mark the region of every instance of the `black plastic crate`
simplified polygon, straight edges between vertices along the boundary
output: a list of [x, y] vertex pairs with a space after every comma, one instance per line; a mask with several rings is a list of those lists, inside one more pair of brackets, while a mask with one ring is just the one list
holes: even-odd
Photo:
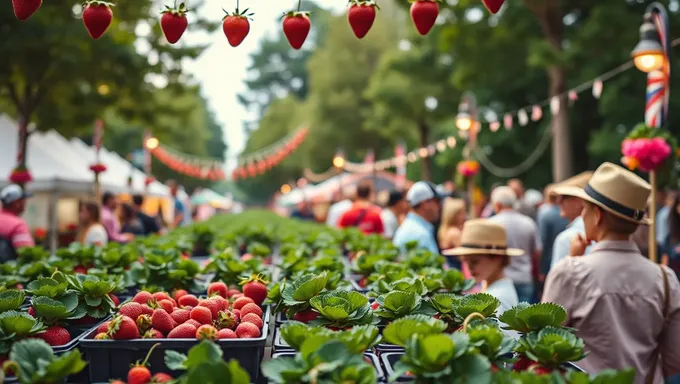
[[[369, 352], [365, 352], [364, 356], [369, 359], [371, 363], [374, 367], [376, 371], [376, 375], [379, 382], [385, 382], [387, 379], [385, 372], [382, 367], [379, 358], [374, 354]], [[279, 357], [292, 357], [296, 355], [296, 352], [291, 350], [291, 351], [276, 353], [272, 354], [272, 359]]]
[[[95, 340], [96, 328], [92, 328], [80, 341], [81, 350], [85, 352], [88, 363], [89, 377], [89, 382], [108, 382], [112, 379], [125, 379], [130, 366], [139, 360], [143, 360], [152, 346], [157, 343], [161, 344], [153, 352], [149, 360], [150, 368], [153, 373], [164, 372], [176, 377], [183, 372], [174, 372], [167, 369], [164, 362], [165, 350], [173, 350], [180, 353], [187, 354], [190, 348], [200, 343], [195, 339], [139, 339], [122, 341], [116, 340]], [[224, 360], [236, 359], [249, 374], [252, 381], [256, 383], [260, 370], [260, 366], [268, 336], [269, 330], [270, 308], [265, 306], [264, 310], [262, 334], [259, 338], [251, 339], [226, 339], [214, 341], [222, 349]]]
[[355, 279], [351, 278], [350, 281], [351, 284], [353, 289], [358, 292], [363, 293], [365, 293], [369, 291], [369, 289], [367, 288], [362, 288]]
[[281, 336], [280, 328], [276, 327], [274, 334], [274, 340], [273, 345], [275, 353], [282, 352], [290, 352], [294, 350], [288, 345], [288, 344]]
[[279, 325], [284, 323], [289, 320], [284, 312], [279, 312], [281, 313], [276, 314], [275, 318], [275, 322], [278, 326]]

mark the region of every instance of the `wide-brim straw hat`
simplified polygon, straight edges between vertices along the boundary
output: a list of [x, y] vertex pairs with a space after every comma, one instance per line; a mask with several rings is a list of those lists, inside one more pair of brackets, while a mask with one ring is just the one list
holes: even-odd
[[552, 195], [559, 196], [576, 196], [579, 192], [585, 188], [594, 173], [591, 171], [586, 171], [565, 180], [559, 183], [552, 185], [550, 192]]
[[648, 224], [652, 222], [646, 217], [646, 206], [651, 193], [651, 185], [639, 176], [617, 165], [606, 162], [597, 169], [584, 188], [570, 191], [570, 195], [583, 199], [620, 218], [638, 224]]
[[465, 222], [462, 232], [461, 239], [461, 246], [441, 252], [445, 255], [451, 255], [458, 256], [482, 254], [516, 256], [520, 256], [526, 254], [522, 249], [507, 248], [507, 235], [503, 226], [486, 219], [473, 219]]

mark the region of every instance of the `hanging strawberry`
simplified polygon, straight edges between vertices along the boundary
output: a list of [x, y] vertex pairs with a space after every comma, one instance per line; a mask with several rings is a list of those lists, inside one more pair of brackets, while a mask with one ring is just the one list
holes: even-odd
[[380, 9], [375, 2], [371, 0], [351, 0], [350, 2], [351, 6], [348, 12], [348, 21], [356, 37], [360, 39], [365, 36], [373, 25], [376, 15], [376, 8]]
[[223, 31], [228, 40], [229, 44], [233, 47], [239, 46], [248, 35], [250, 30], [250, 26], [249, 21], [254, 14], [253, 12], [248, 13], [249, 9], [247, 8], [242, 11], [239, 10], [239, 0], [237, 0], [236, 12], [230, 13], [225, 10], [226, 15], [223, 19]]
[[482, 0], [482, 1], [487, 9], [493, 14], [495, 14], [499, 11], [505, 0]]
[[38, 11], [42, 4], [42, 0], [12, 0], [13, 9], [16, 18], [22, 21], [24, 21], [31, 17], [34, 13]]
[[113, 16], [111, 8], [114, 4], [98, 0], [90, 0], [85, 3], [82, 15], [83, 22], [88, 32], [93, 39], [99, 39], [105, 32], [112, 22]]
[[307, 37], [311, 28], [311, 22], [309, 18], [309, 12], [304, 12], [300, 11], [301, 5], [301, 0], [298, 0], [298, 4], [297, 11], [291, 11], [283, 15], [283, 30], [286, 37], [292, 47], [297, 50], [301, 48]]
[[439, 14], [439, 6], [436, 0], [412, 0], [412, 4], [410, 8], [410, 14], [416, 28], [421, 35], [427, 35], [433, 26]]
[[162, 12], [162, 16], [160, 22], [161, 28], [167, 40], [171, 44], [175, 44], [181, 37], [186, 30], [188, 25], [188, 21], [186, 15], [190, 10], [186, 7], [184, 2], [177, 6], [177, 1], [175, 0], [173, 7], [164, 6], [167, 8]]

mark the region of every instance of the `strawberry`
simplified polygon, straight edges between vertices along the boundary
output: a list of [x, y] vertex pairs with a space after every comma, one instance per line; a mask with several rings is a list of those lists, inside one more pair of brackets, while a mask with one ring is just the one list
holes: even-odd
[[439, 13], [439, 6], [436, 0], [415, 0], [410, 7], [410, 14], [413, 22], [416, 28], [421, 35], [425, 35], [429, 33], [437, 18]]
[[235, 331], [236, 335], [240, 338], [257, 338], [261, 336], [260, 330], [255, 324], [247, 322], [241, 322], [237, 327]]
[[196, 296], [191, 294], [186, 294], [188, 295], [184, 295], [177, 299], [178, 304], [181, 306], [190, 306], [194, 307], [198, 305], [199, 304], [199, 300]]
[[152, 377], [151, 373], [146, 366], [150, 356], [153, 351], [160, 343], [157, 343], [149, 350], [144, 361], [140, 363], [139, 361], [129, 370], [127, 380], [127, 384], [146, 384], [150, 382]]
[[138, 328], [134, 320], [127, 316], [121, 315], [116, 315], [111, 321], [108, 334], [115, 340], [125, 340], [136, 339], [140, 337]]
[[50, 327], [44, 332], [39, 334], [38, 333], [38, 337], [46, 341], [50, 346], [56, 347], [68, 344], [71, 340], [71, 335], [66, 328], [54, 325]]
[[368, 284], [367, 283], [367, 279], [366, 277], [362, 277], [359, 281], [359, 283], [358, 283], [361, 288], [365, 288]]
[[203, 325], [197, 329], [195, 336], [198, 340], [218, 340], [217, 329], [211, 325], [207, 325]]
[[379, 307], [379, 303], [377, 301], [373, 301], [375, 302], [371, 303], [371, 309], [373, 310], [377, 310]]
[[254, 303], [253, 299], [252, 299], [248, 297], [238, 297], [234, 302], [232, 307], [239, 310], [239, 311], [247, 304], [249, 304]]
[[183, 1], [178, 8], [175, 3], [175, 6], [171, 7], [166, 6], [166, 9], [162, 12], [162, 16], [160, 22], [161, 28], [167, 40], [171, 44], [175, 44], [181, 37], [187, 28], [188, 24], [186, 13], [190, 11], [185, 7], [185, 3]]
[[239, 322], [239, 319], [232, 312], [227, 310], [219, 313], [218, 318], [215, 323], [221, 328], [234, 329]]
[[113, 14], [111, 8], [114, 4], [99, 0], [90, 0], [85, 3], [82, 15], [83, 22], [90, 36], [94, 39], [98, 39], [103, 35], [110, 25], [113, 18]]
[[551, 375], [554, 370], [551, 368], [536, 364], [537, 365], [532, 365], [527, 371], [539, 376], [547, 375]]
[[77, 265], [79, 266], [75, 266], [73, 270], [73, 273], [78, 274], [86, 274], [88, 273], [88, 269], [85, 267], [81, 265]]
[[261, 277], [261, 275], [252, 275], [251, 277], [242, 281], [240, 285], [243, 285], [243, 292], [244, 296], [252, 299], [255, 304], [260, 305], [264, 302], [267, 296], [267, 286], [268, 282]]
[[[237, 0], [237, 6], [234, 13], [230, 13], [225, 10], [226, 15], [224, 16], [222, 25], [223, 31], [229, 43], [232, 47], [236, 47], [240, 45], [250, 32], [250, 21], [255, 13], [248, 13], [249, 9], [247, 8], [242, 11], [239, 11], [239, 1]], [[220, 285], [220, 294], [225, 293], [222, 297], [226, 297], [227, 288], [224, 283], [218, 282], [223, 285], [224, 291], [221, 291], [222, 287]], [[211, 291], [209, 286], [208, 293], [209, 295]]]
[[189, 320], [182, 324], [192, 324], [196, 328], [200, 327], [202, 324], [197, 321], [193, 319], [189, 319]]
[[142, 305], [136, 302], [132, 301], [127, 303], [123, 305], [119, 308], [119, 314], [129, 317], [133, 319], [137, 319], [140, 315], [144, 314], [144, 310], [142, 307]]
[[142, 314], [148, 315], [152, 315], [154, 310], [155, 309], [147, 305], [141, 305], [140, 310], [141, 308]]
[[240, 322], [241, 315], [241, 311], [238, 309], [232, 309], [231, 312], [233, 313], [237, 320], [237, 322]]
[[151, 378], [151, 383], [165, 383], [170, 382], [174, 379], [171, 376], [165, 373], [157, 373]]
[[169, 314], [173, 312], [175, 308], [175, 306], [174, 302], [168, 299], [162, 299], [157, 302], [158, 306], [163, 309]]
[[527, 357], [523, 356], [522, 356], [514, 363], [513, 367], [513, 371], [525, 371], [529, 369], [531, 367], [537, 364], [537, 362], [532, 360]]
[[244, 322], [249, 322], [254, 324], [260, 329], [262, 328], [264, 324], [262, 319], [261, 318], [261, 317], [254, 313], [249, 313], [242, 317], [241, 321]]
[[213, 282], [209, 284], [207, 291], [208, 296], [211, 296], [218, 295], [221, 297], [225, 298], [227, 297], [228, 289], [227, 285], [221, 281], [216, 281], [218, 282]]
[[35, 308], [31, 306], [30, 308], [29, 306], [28, 313], [29, 315], [35, 318], [37, 317], [37, 314]]
[[133, 297], [132, 301], [140, 304], [147, 305], [149, 301], [153, 300], [153, 295], [150, 293], [146, 291], [140, 291]]
[[257, 304], [253, 303], [248, 303], [243, 306], [240, 310], [241, 314], [241, 318], [242, 318], [248, 314], [252, 313], [258, 316], [258, 317], [262, 317], [263, 312], [262, 310]]
[[229, 289], [227, 293], [227, 297], [230, 298], [234, 295], [236, 294], [240, 294], [241, 292], [240, 290], [236, 289]]
[[218, 331], [218, 339], [229, 339], [238, 338], [237, 334], [231, 329], [225, 328]]
[[366, 35], [372, 26], [376, 17], [376, 12], [377, 4], [371, 0], [368, 1], [364, 0], [350, 0], [351, 5], [348, 14], [348, 21], [356, 37], [360, 39]]
[[108, 340], [112, 338], [106, 333], [100, 332], [99, 334], [98, 332], [94, 338], [94, 339], [99, 340]]
[[182, 338], [195, 338], [198, 327], [197, 327], [190, 323], [181, 324], [168, 333], [167, 338], [171, 339]]
[[182, 309], [177, 309], [170, 314], [174, 321], [179, 324], [186, 322], [190, 317], [190, 313], [188, 310]]
[[165, 310], [158, 308], [160, 309], [156, 309], [151, 317], [152, 321], [152, 327], [158, 330], [164, 334], [168, 334], [176, 325], [176, 323], [170, 315]]
[[165, 292], [156, 292], [152, 295], [154, 299], [158, 301], [166, 299], [171, 300], [173, 299]]
[[482, 0], [482, 1], [487, 9], [493, 14], [495, 14], [499, 11], [505, 0]]
[[253, 259], [254, 257], [253, 255], [249, 253], [246, 253], [242, 255], [241, 258], [242, 261], [248, 261]]
[[107, 321], [103, 323], [97, 328], [97, 333], [107, 333], [109, 330], [109, 328], [111, 321]]
[[38, 11], [42, 4], [42, 0], [12, 0], [12, 3], [15, 16], [18, 20], [24, 21], [31, 17], [34, 13]]
[[295, 313], [295, 314], [292, 318], [292, 320], [298, 321], [300, 322], [307, 323], [318, 318], [319, 314], [319, 313], [312, 310], [305, 310], [307, 311], [302, 311]]
[[199, 307], [204, 307], [209, 309], [211, 313], [212, 319], [216, 319], [220, 310], [221, 306], [216, 300], [212, 299], [207, 299], [205, 300], [204, 300], [199, 303]]
[[145, 339], [160, 339], [164, 337], [162, 333], [158, 330], [151, 328], [144, 333], [142, 337]]
[[202, 324], [211, 324], [213, 319], [211, 311], [208, 308], [201, 306], [192, 309], [190, 313], [190, 318]]
[[[305, 41], [311, 29], [311, 22], [309, 18], [309, 12], [300, 12], [300, 7], [301, 1], [299, 0], [298, 3], [298, 7], [297, 11], [291, 11], [285, 14], [282, 22], [283, 31], [291, 47], [297, 50], [301, 48]], [[244, 255], [243, 259], [247, 255]]]
[[152, 316], [144, 314], [138, 316], [135, 322], [140, 332], [144, 332], [152, 328]]
[[214, 296], [209, 299], [217, 304], [218, 311], [223, 311], [228, 309], [230, 305], [229, 300], [220, 296]]
[[177, 302], [179, 303], [179, 298], [180, 298], [189, 294], [186, 290], [182, 289], [178, 289], [173, 292], [173, 299]]
[[237, 299], [241, 297], [244, 297], [244, 294], [240, 292], [238, 293], [236, 293], [231, 296], [230, 299], [235, 301]]
[[111, 293], [108, 294], [108, 295], [111, 299], [115, 305], [116, 307], [120, 305], [120, 301], [118, 297], [115, 295]]

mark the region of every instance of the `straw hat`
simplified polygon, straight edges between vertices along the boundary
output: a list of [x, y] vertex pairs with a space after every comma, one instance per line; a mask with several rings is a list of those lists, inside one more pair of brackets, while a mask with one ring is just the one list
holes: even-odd
[[485, 254], [515, 256], [520, 256], [524, 254], [524, 250], [507, 248], [507, 235], [503, 226], [486, 219], [473, 219], [465, 222], [462, 232], [461, 239], [461, 246], [451, 249], [442, 251], [444, 255], [455, 255], [459, 256], [464, 255]]
[[575, 196], [586, 187], [593, 174], [593, 171], [586, 171], [565, 180], [557, 184], [553, 184], [550, 193], [557, 196]]
[[576, 191], [573, 195], [596, 205], [602, 209], [623, 219], [638, 224], [649, 224], [650, 220], [645, 217], [646, 205], [651, 192], [651, 185], [635, 174], [617, 165], [606, 162], [597, 169], [588, 183], [583, 189]]

